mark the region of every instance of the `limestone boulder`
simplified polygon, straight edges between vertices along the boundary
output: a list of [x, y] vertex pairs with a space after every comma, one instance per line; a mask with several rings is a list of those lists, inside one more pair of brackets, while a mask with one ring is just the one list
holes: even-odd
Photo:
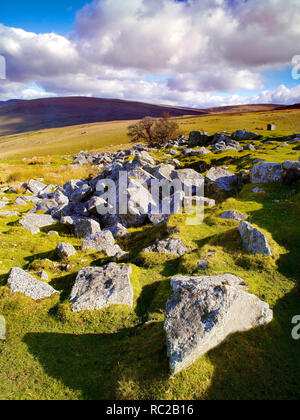
[[114, 304], [133, 306], [133, 289], [130, 280], [132, 270], [131, 266], [119, 265], [111, 263], [103, 267], [86, 267], [79, 271], [75, 283], [71, 292], [71, 303], [72, 311], [77, 312], [102, 309]]
[[215, 276], [187, 277], [179, 276], [174, 278], [170, 281], [174, 291], [167, 304], [165, 315], [164, 329], [166, 333], [168, 354], [171, 372], [175, 374], [189, 366], [208, 352], [219, 345], [232, 334], [246, 331], [258, 326], [266, 325], [272, 321], [273, 314], [268, 305], [253, 295], [246, 293], [243, 280], [230, 274]]

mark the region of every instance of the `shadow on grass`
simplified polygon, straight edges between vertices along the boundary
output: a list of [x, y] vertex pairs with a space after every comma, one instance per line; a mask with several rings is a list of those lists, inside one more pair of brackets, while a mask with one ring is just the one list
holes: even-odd
[[134, 398], [140, 397], [136, 393], [132, 395], [130, 384], [132, 380], [146, 390], [152, 382], [167, 382], [168, 375], [164, 336], [161, 323], [156, 323], [144, 329], [126, 329], [117, 334], [89, 335], [56, 334], [52, 333], [29, 333], [25, 336], [24, 340], [29, 350], [39, 361], [48, 375], [62, 382], [66, 386], [74, 390], [79, 390], [82, 394], [82, 398], [92, 400]]

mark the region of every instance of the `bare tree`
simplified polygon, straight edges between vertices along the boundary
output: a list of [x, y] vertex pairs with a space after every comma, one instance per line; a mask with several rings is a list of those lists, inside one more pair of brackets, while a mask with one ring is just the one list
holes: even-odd
[[170, 115], [166, 113], [161, 118], [157, 119], [150, 117], [146, 117], [138, 122], [128, 127], [128, 135], [132, 140], [133, 142], [142, 141], [146, 143], [150, 147], [156, 147], [166, 142], [170, 139], [174, 137], [179, 127], [175, 121], [172, 121]]

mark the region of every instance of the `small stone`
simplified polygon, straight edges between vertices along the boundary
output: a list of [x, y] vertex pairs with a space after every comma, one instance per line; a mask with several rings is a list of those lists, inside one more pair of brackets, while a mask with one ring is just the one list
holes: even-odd
[[71, 244], [67, 243], [61, 243], [57, 245], [56, 250], [57, 255], [62, 259], [71, 257], [72, 256], [76, 254], [76, 250], [75, 249]]
[[0, 315], [0, 340], [6, 340], [6, 322], [4, 317]]

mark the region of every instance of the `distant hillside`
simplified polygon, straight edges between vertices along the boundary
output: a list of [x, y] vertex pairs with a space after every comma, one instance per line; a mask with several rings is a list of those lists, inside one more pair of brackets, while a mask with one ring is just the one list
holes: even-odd
[[188, 109], [129, 101], [110, 99], [104, 99], [80, 97], [71, 97], [69, 98], [51, 98], [23, 101], [7, 104], [0, 107], [0, 135], [6, 135], [31, 131], [90, 123], [100, 122], [141, 119], [146, 116], [159, 117], [168, 112], [171, 116], [194, 115], [200, 115], [206, 112], [201, 110]]
[[14, 100], [0, 103], [0, 136], [39, 130], [50, 128], [55, 128], [90, 123], [140, 119], [146, 116], [161, 117], [166, 111], [172, 116], [177, 117], [185, 115], [197, 116], [206, 115], [213, 113], [239, 113], [259, 111], [265, 111], [277, 109], [279, 105], [249, 105], [204, 109], [197, 109], [176, 107], [113, 99], [106, 99], [79, 97], [69, 97], [67, 98], [52, 98], [22, 101], [18, 100]]

